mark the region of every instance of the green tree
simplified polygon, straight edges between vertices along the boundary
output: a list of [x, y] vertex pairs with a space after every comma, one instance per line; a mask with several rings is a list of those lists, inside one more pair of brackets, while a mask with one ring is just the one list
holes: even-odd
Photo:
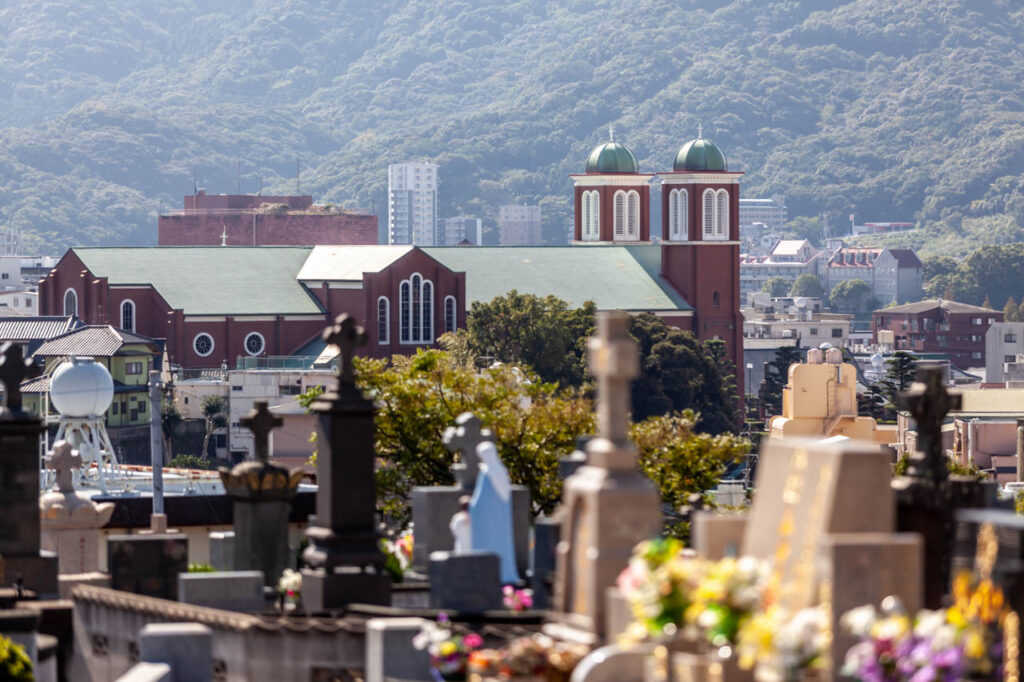
[[173, 441], [179, 427], [183, 420], [181, 414], [170, 395], [165, 395], [162, 400], [161, 411], [161, 430], [164, 441], [164, 448], [165, 456], [170, 456], [174, 451]]
[[712, 433], [735, 430], [738, 421], [737, 414], [738, 403], [735, 397], [735, 387], [731, 391], [722, 376], [719, 363], [709, 349], [691, 333], [670, 327], [659, 318], [648, 313], [633, 316], [629, 332], [640, 343], [641, 375], [634, 383], [632, 392], [634, 419], [639, 420], [676, 411], [700, 408], [702, 428]]
[[1008, 299], [1003, 309], [1004, 315], [1004, 321], [1009, 322], [1015, 322], [1020, 321], [1018, 304], [1012, 295]]
[[805, 273], [796, 279], [789, 291], [789, 296], [794, 297], [802, 297], [819, 298], [823, 296], [824, 290], [818, 277], [809, 273]]
[[790, 288], [790, 281], [780, 276], [776, 276], [768, 279], [762, 284], [761, 292], [768, 293], [774, 298], [786, 296]]
[[926, 284], [938, 276], [948, 275], [954, 272], [957, 268], [957, 262], [952, 258], [948, 256], [931, 256], [922, 260], [922, 278]]
[[[750, 441], [728, 433], [715, 436], [695, 431], [700, 417], [690, 409], [680, 413], [653, 417], [633, 425], [630, 436], [638, 449], [638, 463], [640, 470], [658, 486], [663, 504], [677, 510], [684, 505], [691, 494], [704, 492], [715, 487], [729, 464], [742, 460], [750, 452]], [[686, 534], [689, 529], [678, 525], [667, 529], [668, 534], [679, 537]]]
[[782, 391], [788, 382], [788, 373], [790, 365], [802, 362], [804, 350], [797, 346], [782, 346], [777, 350], [773, 359], [765, 366], [764, 389], [760, 397], [763, 403], [766, 415], [772, 416], [781, 414]]
[[226, 402], [223, 396], [217, 395], [211, 395], [204, 398], [201, 403], [201, 413], [205, 423], [205, 430], [203, 443], [201, 457], [205, 458], [209, 458], [209, 445], [211, 437], [216, 430], [226, 427], [228, 423], [226, 412]]
[[806, 239], [816, 246], [820, 246], [822, 241], [821, 220], [817, 217], [798, 216], [791, 219], [786, 223], [785, 232], [790, 236], [802, 239]]
[[720, 339], [710, 339], [703, 344], [717, 366], [722, 380], [722, 389], [729, 404], [739, 405], [739, 395], [736, 383], [736, 375], [737, 369], [729, 354], [726, 342]]
[[885, 377], [881, 381], [881, 390], [889, 404], [895, 407], [898, 403], [898, 395], [908, 389], [913, 380], [916, 370], [917, 359], [914, 354], [903, 350], [897, 350], [885, 361], [886, 371]]
[[871, 296], [871, 286], [862, 279], [852, 279], [840, 282], [834, 286], [830, 295], [831, 306], [838, 311], [847, 312], [861, 312]]
[[543, 298], [530, 294], [521, 294], [514, 290], [487, 303], [474, 302], [470, 309], [466, 328], [451, 341], [456, 347], [461, 343], [467, 352], [481, 358], [491, 358], [501, 362], [528, 365], [544, 381], [575, 387], [581, 386], [584, 380], [586, 367], [586, 340], [594, 329], [595, 304], [588, 301], [579, 308], [571, 308], [567, 302], [552, 295]]

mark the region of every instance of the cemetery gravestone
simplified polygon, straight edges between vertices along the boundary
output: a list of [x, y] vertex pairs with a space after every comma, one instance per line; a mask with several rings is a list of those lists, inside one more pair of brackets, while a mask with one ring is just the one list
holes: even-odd
[[209, 543], [210, 565], [219, 571], [229, 571], [234, 570], [234, 531], [219, 531], [209, 533]]
[[21, 345], [6, 343], [0, 358], [0, 381], [4, 386], [3, 407], [0, 411], [0, 586], [8, 586], [21, 579], [26, 587], [43, 596], [58, 594], [58, 564], [55, 553], [41, 550], [39, 498], [39, 437], [43, 430], [42, 420], [22, 410], [21, 382], [39, 375], [41, 371], [32, 361], [24, 359]]
[[253, 410], [239, 422], [253, 432], [255, 461], [243, 462], [230, 469], [222, 466], [220, 473], [226, 492], [234, 501], [233, 569], [261, 571], [267, 585], [273, 586], [289, 563], [288, 526], [290, 503], [304, 474], [300, 468], [291, 470], [271, 464], [269, 460], [269, 435], [271, 430], [281, 425], [283, 420], [270, 414], [267, 401], [257, 401]]
[[598, 435], [587, 444], [587, 464], [566, 480], [563, 499], [564, 524], [558, 549], [554, 607], [560, 612], [549, 630], [563, 637], [594, 644], [604, 637], [606, 591], [615, 584], [618, 575], [627, 563], [636, 544], [657, 534], [660, 528], [659, 495], [653, 484], [637, 470], [637, 449], [628, 439], [631, 382], [639, 373], [639, 355], [636, 343], [628, 334], [629, 317], [626, 313], [606, 312], [598, 315], [598, 334], [589, 341], [589, 368], [597, 383]]
[[162, 534], [132, 535], [112, 535], [107, 537], [107, 564], [111, 577], [111, 589], [177, 601], [178, 597], [178, 574], [188, 571], [188, 540], [182, 534]]
[[224, 571], [220, 572], [179, 573], [178, 593], [180, 602], [207, 607], [242, 612], [260, 612], [265, 608], [264, 577], [260, 571]]
[[72, 470], [81, 466], [83, 460], [67, 441], [54, 442], [53, 453], [46, 458], [46, 466], [57, 473], [54, 489], [42, 496], [39, 502], [42, 528], [42, 547], [57, 553], [60, 574], [83, 574], [98, 571], [100, 565], [99, 556], [102, 534], [101, 529], [111, 519], [115, 506], [112, 502], [98, 503], [75, 491], [72, 481]]
[[502, 608], [502, 595], [501, 564], [499, 555], [481, 550], [457, 554], [450, 552], [436, 552], [432, 554], [429, 571], [431, 607], [456, 611], [474, 613]]
[[919, 452], [910, 455], [910, 464], [907, 474], [893, 480], [891, 484], [896, 496], [897, 512], [896, 522], [898, 532], [919, 533], [924, 539], [925, 607], [932, 609], [941, 607], [949, 586], [955, 528], [956, 509], [986, 506], [986, 489], [972, 477], [948, 475], [946, 464], [947, 458], [942, 446], [942, 425], [949, 410], [960, 408], [960, 396], [949, 394], [944, 388], [941, 368], [926, 367], [918, 370], [916, 381], [901, 399], [901, 407], [910, 411], [916, 422]]
[[[354, 602], [386, 605], [390, 603], [391, 580], [385, 569], [385, 557], [380, 549], [377, 523], [374, 469], [376, 457], [375, 450], [374, 405], [355, 385], [353, 360], [357, 347], [366, 343], [366, 333], [345, 313], [322, 334], [326, 343], [339, 347], [340, 353], [336, 390], [325, 394], [312, 406], [318, 420], [318, 484], [316, 525], [307, 529], [306, 534], [311, 543], [302, 556], [310, 568], [303, 570], [303, 601], [313, 612], [339, 608]], [[444, 519], [445, 527], [451, 515]]]

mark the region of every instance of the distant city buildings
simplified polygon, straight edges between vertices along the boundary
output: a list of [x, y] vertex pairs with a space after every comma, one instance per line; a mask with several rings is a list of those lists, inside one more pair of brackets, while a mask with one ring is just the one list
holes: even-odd
[[463, 216], [444, 219], [441, 231], [444, 240], [438, 245], [454, 246], [466, 243], [477, 245], [482, 245], [482, 219]]
[[536, 246], [541, 245], [541, 207], [528, 205], [504, 205], [499, 208], [498, 230], [499, 234], [499, 244], [503, 246]]
[[742, 310], [744, 343], [749, 339], [796, 339], [799, 345], [817, 347], [826, 342], [837, 348], [849, 346], [852, 315], [822, 312], [821, 300], [816, 298], [772, 298], [766, 293], [756, 293], [748, 296], [749, 305]]
[[439, 244], [437, 209], [438, 165], [431, 163], [405, 163], [388, 165], [388, 243], [395, 245], [433, 246]]
[[985, 383], [990, 384], [998, 384], [1012, 381], [1016, 387], [1024, 387], [1024, 383], [1017, 385], [1024, 380], [1024, 322], [997, 322], [989, 326], [985, 336]]
[[784, 197], [780, 195], [775, 195], [768, 199], [756, 198], [739, 198], [739, 219], [741, 231], [752, 226], [756, 223], [761, 223], [770, 231], [776, 232], [783, 230], [788, 220], [788, 213]]
[[802, 275], [809, 274], [819, 277], [820, 252], [806, 240], [780, 240], [772, 248], [768, 256], [740, 255], [740, 291], [742, 296], [761, 291], [766, 281], [775, 277], [781, 277], [791, 284]]
[[831, 294], [834, 287], [842, 281], [859, 279], [871, 286], [871, 296], [879, 307], [895, 303], [917, 302], [923, 295], [923, 284], [922, 263], [911, 249], [851, 248], [841, 248], [833, 253], [824, 270], [823, 284], [827, 293]]
[[927, 353], [942, 353], [948, 355], [950, 362], [960, 368], [986, 366], [986, 334], [991, 326], [1004, 320], [1002, 311], [941, 299], [932, 299], [876, 310], [872, 316], [872, 331], [875, 343], [891, 346], [891, 350], [905, 350]]
[[158, 219], [158, 244], [162, 246], [286, 246], [328, 244], [377, 244], [377, 218], [369, 213], [341, 209], [328, 205], [313, 204], [311, 196], [209, 195], [201, 190], [184, 198], [184, 209], [160, 215]]

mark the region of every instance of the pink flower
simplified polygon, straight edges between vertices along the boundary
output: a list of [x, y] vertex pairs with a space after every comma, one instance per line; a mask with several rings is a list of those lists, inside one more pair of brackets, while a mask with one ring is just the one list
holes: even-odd
[[470, 633], [463, 638], [463, 644], [469, 649], [477, 649], [483, 646], [484, 641], [480, 635], [475, 633]]

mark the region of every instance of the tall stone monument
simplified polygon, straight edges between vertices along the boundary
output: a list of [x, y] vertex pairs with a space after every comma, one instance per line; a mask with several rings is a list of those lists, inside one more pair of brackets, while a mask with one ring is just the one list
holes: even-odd
[[57, 552], [60, 574], [81, 574], [98, 571], [100, 566], [101, 529], [111, 519], [115, 506], [112, 502], [97, 503], [75, 490], [72, 481], [72, 470], [82, 466], [82, 459], [67, 441], [62, 440], [54, 443], [52, 454], [47, 457], [46, 466], [57, 473], [54, 488], [40, 498], [40, 509], [42, 528], [42, 545], [44, 549]]
[[587, 463], [566, 479], [563, 498], [564, 520], [557, 555], [554, 608], [558, 613], [552, 633], [594, 645], [605, 637], [606, 593], [626, 565], [635, 545], [656, 535], [660, 528], [659, 493], [653, 484], [637, 469], [637, 449], [628, 439], [631, 382], [639, 373], [639, 353], [636, 343], [628, 334], [630, 316], [620, 312], [605, 312], [598, 315], [598, 334], [589, 341], [589, 368], [597, 383], [598, 434], [587, 445]]
[[350, 315], [342, 314], [323, 333], [324, 342], [338, 347], [340, 351], [336, 390], [325, 394], [312, 406], [318, 417], [318, 484], [316, 525], [305, 531], [311, 543], [302, 556], [311, 568], [303, 570], [303, 601], [313, 612], [341, 608], [352, 602], [386, 605], [390, 604], [391, 580], [384, 568], [386, 558], [380, 549], [376, 510], [374, 405], [355, 385], [353, 359], [357, 348], [366, 343], [366, 334]]
[[291, 501], [304, 474], [300, 468], [289, 470], [269, 462], [269, 436], [272, 429], [282, 425], [283, 420], [270, 414], [267, 401], [257, 401], [253, 410], [239, 422], [254, 433], [254, 460], [243, 462], [230, 469], [221, 466], [220, 473], [226, 492], [234, 501], [234, 547], [233, 570], [262, 570], [265, 585], [276, 585], [285, 568], [289, 567], [288, 525]]
[[20, 580], [25, 586], [41, 595], [56, 595], [58, 591], [58, 565], [55, 553], [41, 550], [40, 520], [39, 437], [44, 428], [41, 419], [22, 410], [21, 382], [36, 377], [42, 372], [31, 360], [24, 359], [21, 345], [6, 343], [0, 352], [0, 381], [4, 385], [3, 405], [0, 409], [0, 586], [8, 586]]
[[891, 481], [897, 504], [896, 524], [898, 532], [919, 533], [924, 540], [924, 607], [933, 609], [943, 607], [943, 597], [948, 592], [956, 531], [956, 509], [985, 506], [985, 490], [979, 482], [968, 476], [949, 476], [946, 465], [947, 457], [942, 448], [941, 427], [949, 410], [960, 408], [960, 395], [950, 395], [944, 387], [941, 368], [919, 368], [915, 381], [907, 392], [901, 396], [900, 407], [909, 411], [916, 421], [919, 452], [911, 454], [907, 474]]

